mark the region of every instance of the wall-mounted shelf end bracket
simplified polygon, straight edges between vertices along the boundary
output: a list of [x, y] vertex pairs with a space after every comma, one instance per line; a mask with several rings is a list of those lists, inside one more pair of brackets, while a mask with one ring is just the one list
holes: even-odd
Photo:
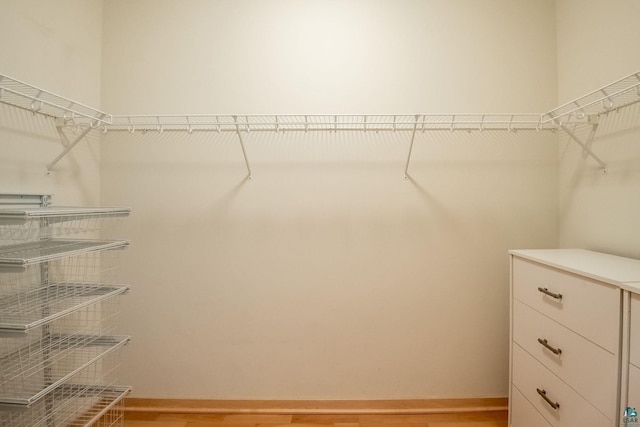
[[595, 161], [599, 164], [602, 169], [602, 172], [606, 174], [608, 171], [606, 163], [601, 159], [592, 151], [590, 147], [592, 143], [596, 133], [598, 125], [598, 117], [594, 116], [589, 118], [589, 123], [591, 127], [587, 140], [583, 142], [566, 124], [558, 123], [559, 128], [561, 128], [569, 137], [572, 140], [582, 147], [583, 151]]

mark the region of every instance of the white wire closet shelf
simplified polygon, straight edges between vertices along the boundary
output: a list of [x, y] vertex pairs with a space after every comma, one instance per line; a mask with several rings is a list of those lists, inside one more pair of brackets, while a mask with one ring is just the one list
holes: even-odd
[[0, 297], [0, 333], [25, 333], [35, 328], [77, 311], [83, 308], [109, 299], [121, 295], [130, 290], [130, 285], [104, 285], [76, 283], [61, 283], [27, 290], [16, 294]]
[[465, 114], [393, 114], [381, 115], [359, 114], [321, 114], [241, 115], [231, 114], [209, 115], [205, 114], [195, 115], [134, 115], [122, 116], [114, 115], [111, 123], [102, 127], [103, 130], [127, 131], [133, 133], [137, 131], [185, 131], [190, 133], [194, 131], [231, 132], [309, 132], [320, 131], [339, 132], [346, 131], [379, 132], [414, 131], [497, 130], [549, 130], [557, 128], [554, 123], [543, 122], [540, 114], [526, 113], [522, 114], [504, 113], [483, 114], [479, 113]]
[[[431, 131], [511, 131], [526, 130], [549, 131], [564, 131], [577, 143], [606, 171], [606, 163], [570, 130], [569, 125], [586, 123], [594, 125], [597, 117], [636, 103], [640, 101], [640, 70], [572, 101], [543, 113], [487, 113], [409, 114], [264, 114], [173, 114], [111, 115], [51, 93], [7, 76], [0, 74], [0, 102], [54, 118], [65, 148], [47, 167], [47, 173], [81, 140], [92, 130], [99, 129], [103, 132], [113, 131], [144, 132], [154, 131], [187, 132], [201, 131], [214, 132], [235, 132], [238, 136], [248, 175], [252, 174], [242, 134], [252, 132], [350, 132], [354, 131], [371, 132], [405, 131], [411, 133], [411, 140], [405, 168], [405, 178], [408, 178], [408, 169], [416, 133]], [[69, 141], [62, 129], [70, 127], [76, 129], [78, 134], [73, 141]]]
[[131, 208], [115, 207], [93, 208], [69, 207], [28, 207], [19, 209], [0, 208], [0, 239], [11, 240], [25, 240], [37, 238], [56, 237], [73, 234], [100, 231], [110, 228], [118, 224], [120, 220], [130, 215]]
[[78, 240], [56, 239], [49, 239], [12, 245], [0, 246], [0, 273], [3, 268], [10, 269], [25, 269], [28, 265], [38, 264], [94, 251], [98, 251], [124, 248], [129, 245], [129, 241], [93, 240]]
[[117, 260], [121, 251], [105, 250], [103, 251], [93, 251], [59, 259], [42, 264], [32, 264], [20, 269], [0, 269], [0, 333], [25, 333], [33, 328], [70, 314], [85, 307], [123, 294], [129, 289], [128, 285], [120, 284], [115, 276]]
[[[31, 405], [52, 392], [78, 374], [106, 356], [122, 347], [130, 341], [131, 336], [79, 335], [51, 334], [38, 341], [26, 343], [25, 347], [16, 349], [0, 356], [0, 403], [8, 405], [21, 405], [26, 407]], [[47, 359], [47, 364], [43, 363], [43, 359]]]
[[[39, 401], [27, 409], [23, 409], [14, 406], [7, 411], [0, 411], [0, 425], [15, 427], [42, 427], [47, 426], [84, 427], [88, 426], [107, 427], [122, 425], [124, 414], [123, 399], [131, 392], [131, 387], [115, 385], [69, 384], [62, 385], [50, 395], [50, 402]], [[48, 406], [56, 408], [52, 411]]]
[[86, 125], [94, 127], [100, 124], [110, 123], [111, 119], [110, 115], [94, 108], [53, 93], [5, 75], [0, 74], [0, 102], [33, 112], [51, 117], [64, 119], [65, 124], [74, 125]]
[[600, 116], [640, 102], [640, 70], [629, 75], [549, 111], [544, 114], [542, 118], [543, 123], [555, 123], [577, 121], [582, 121], [590, 116]]
[[131, 213], [131, 208], [113, 207], [99, 207], [95, 208], [89, 207], [57, 207], [39, 207], [20, 209], [0, 209], [0, 224], [19, 224], [36, 219], [46, 219], [60, 221], [66, 221], [74, 219], [94, 218], [102, 216], [127, 216]]

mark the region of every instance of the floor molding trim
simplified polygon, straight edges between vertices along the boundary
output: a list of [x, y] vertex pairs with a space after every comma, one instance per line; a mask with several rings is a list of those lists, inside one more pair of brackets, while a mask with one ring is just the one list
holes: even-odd
[[221, 400], [136, 398], [126, 398], [124, 402], [124, 412], [153, 413], [247, 414], [330, 414], [334, 415], [347, 414], [424, 414], [486, 412], [506, 411], [508, 406], [508, 398], [435, 399], [385, 400]]

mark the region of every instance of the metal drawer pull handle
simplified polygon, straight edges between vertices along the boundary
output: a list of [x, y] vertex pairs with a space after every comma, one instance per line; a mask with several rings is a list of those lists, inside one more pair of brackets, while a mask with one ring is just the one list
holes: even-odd
[[559, 409], [560, 405], [558, 402], [554, 402], [549, 399], [546, 395], [546, 391], [544, 389], [542, 390], [538, 388], [537, 387], [537, 392], [552, 408], [556, 410]]
[[549, 345], [547, 340], [545, 339], [538, 338], [538, 342], [541, 344], [555, 355], [559, 355], [562, 353], [561, 349], [552, 347], [553, 346]]
[[537, 287], [538, 291], [551, 297], [555, 299], [561, 300], [562, 298], [562, 294], [550, 292], [547, 288]]

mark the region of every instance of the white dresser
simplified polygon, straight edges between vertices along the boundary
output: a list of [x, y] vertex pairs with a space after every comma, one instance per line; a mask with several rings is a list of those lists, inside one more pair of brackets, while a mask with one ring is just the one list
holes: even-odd
[[[640, 386], [640, 295], [625, 305], [625, 295], [630, 300], [629, 282], [640, 282], [640, 261], [583, 250], [565, 249], [548, 250], [510, 250], [511, 265], [510, 426], [515, 427], [552, 426], [573, 427], [617, 427], [622, 424], [624, 407], [635, 399], [640, 410], [640, 393], [633, 397]], [[637, 305], [637, 317], [630, 317], [625, 307]], [[624, 385], [629, 378], [629, 401]], [[629, 323], [629, 319], [638, 323], [635, 327]], [[635, 341], [630, 339], [633, 335], [639, 336]], [[630, 374], [624, 373], [628, 365]], [[635, 344], [624, 344], [628, 340]]]
[[623, 288], [625, 292], [623, 296], [623, 341], [622, 374], [621, 378], [622, 386], [621, 392], [622, 408], [622, 423], [627, 422], [627, 426], [640, 426], [640, 417], [636, 414], [640, 412], [640, 282], [623, 284]]

